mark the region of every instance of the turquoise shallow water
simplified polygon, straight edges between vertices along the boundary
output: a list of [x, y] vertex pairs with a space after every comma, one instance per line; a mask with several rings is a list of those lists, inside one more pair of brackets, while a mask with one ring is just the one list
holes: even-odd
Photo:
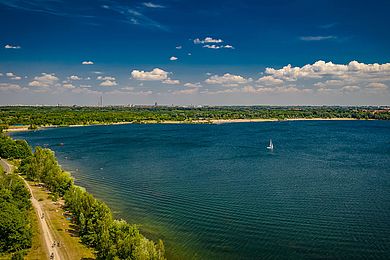
[[[315, 258], [384, 259], [390, 255], [390, 122], [380, 121], [297, 121], [291, 122], [242, 123], [214, 125], [124, 125], [50, 129], [46, 130], [12, 134], [16, 138], [23, 138], [33, 145], [47, 146], [55, 150], [61, 164], [75, 176], [77, 184], [85, 187], [97, 197], [108, 203], [118, 217], [126, 218], [129, 222], [142, 224], [141, 229], [151, 238], [159, 237], [164, 240], [169, 258], [177, 259], [311, 259]], [[271, 152], [266, 149], [270, 138], [274, 139], [275, 151]]]

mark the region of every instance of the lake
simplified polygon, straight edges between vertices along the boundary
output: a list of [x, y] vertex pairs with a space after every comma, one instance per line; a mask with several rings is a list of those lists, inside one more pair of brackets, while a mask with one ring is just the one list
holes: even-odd
[[[12, 133], [13, 138], [24, 138], [33, 146], [45, 146], [54, 150], [63, 168], [71, 172], [77, 183], [108, 204], [116, 216], [141, 225], [141, 229], [147, 237], [163, 239], [169, 259], [311, 259], [315, 258], [386, 259], [390, 254], [390, 121], [284, 121], [280, 122], [241, 123], [213, 125], [163, 124], [142, 124], [59, 128], [28, 132]], [[266, 150], [271, 137], [273, 141], [274, 151]]]

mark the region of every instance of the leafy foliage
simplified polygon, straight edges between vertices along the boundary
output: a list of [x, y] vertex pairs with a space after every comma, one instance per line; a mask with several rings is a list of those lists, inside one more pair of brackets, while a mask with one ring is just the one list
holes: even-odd
[[20, 168], [20, 171], [25, 174], [27, 178], [31, 180], [36, 181], [44, 182], [52, 192], [61, 196], [73, 185], [73, 180], [70, 175], [62, 170], [55, 157], [54, 152], [49, 149], [43, 149], [40, 147], [36, 147], [34, 154], [22, 161]]
[[31, 155], [32, 154], [31, 149], [27, 142], [24, 140], [16, 140], [16, 141], [11, 138], [0, 133], [0, 157], [4, 158], [15, 159], [22, 159], [27, 157]]
[[14, 252], [31, 247], [32, 239], [32, 235], [30, 219], [27, 217], [31, 208], [30, 195], [20, 178], [13, 174], [7, 175], [2, 172], [0, 174], [0, 253], [10, 252]]
[[94, 198], [93, 196], [82, 189], [74, 185], [71, 176], [62, 170], [55, 157], [54, 152], [49, 149], [43, 149], [37, 146], [34, 153], [22, 161], [20, 168], [21, 173], [25, 174], [27, 178], [36, 181], [44, 182], [53, 193], [64, 197], [68, 209], [72, 211], [79, 229], [79, 234], [82, 242], [87, 245], [96, 249], [96, 254], [98, 259], [164, 259], [164, 247], [161, 240], [156, 244], [143, 236], [135, 225], [131, 225], [122, 220], [114, 220], [111, 211], [106, 204]]
[[197, 107], [192, 108], [182, 107], [166, 107], [162, 106], [154, 107], [105, 107], [101, 108], [93, 107], [12, 107], [0, 107], [0, 125], [7, 126], [19, 124], [28, 125], [32, 128], [39, 126], [53, 125], [58, 126], [100, 124], [105, 124], [123, 122], [128, 122], [139, 123], [147, 121], [183, 121], [190, 122], [196, 120], [243, 119], [275, 119], [310, 118], [345, 118], [390, 120], [390, 110], [383, 107], [371, 107], [305, 106], [282, 107], [262, 106], [229, 106]]

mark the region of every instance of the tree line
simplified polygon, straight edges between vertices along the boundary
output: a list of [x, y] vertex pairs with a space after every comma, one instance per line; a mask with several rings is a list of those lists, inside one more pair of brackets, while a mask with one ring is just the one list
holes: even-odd
[[22, 259], [26, 249], [30, 248], [32, 244], [32, 232], [31, 221], [33, 212], [30, 200], [30, 194], [21, 179], [15, 174], [4, 174], [2, 167], [0, 167], [0, 255], [2, 254], [13, 253], [12, 259]]
[[76, 125], [103, 124], [126, 122], [140, 123], [150, 121], [178, 121], [189, 122], [199, 120], [203, 120], [234, 119], [278, 119], [280, 120], [298, 118], [344, 118], [367, 119], [390, 120], [390, 110], [385, 107], [351, 107], [329, 106], [288, 106], [284, 107], [278, 106], [221, 106], [199, 107], [170, 107], [166, 106], [146, 107], [79, 107], [43, 106], [39, 107], [35, 106], [23, 106], [19, 107], [11, 106], [0, 107], [0, 128], [7, 128], [12, 125], [27, 125], [32, 129], [41, 126], [51, 125], [60, 126]]

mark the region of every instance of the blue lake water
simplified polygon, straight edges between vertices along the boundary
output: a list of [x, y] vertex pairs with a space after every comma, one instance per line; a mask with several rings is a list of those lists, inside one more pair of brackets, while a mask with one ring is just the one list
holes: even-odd
[[[54, 150], [62, 166], [73, 174], [77, 183], [107, 203], [117, 216], [140, 225], [147, 237], [164, 239], [168, 257], [174, 259], [311, 259], [315, 258], [384, 259], [390, 255], [390, 121], [297, 121], [292, 122], [241, 123], [214, 125], [123, 125], [49, 129], [41, 131], [14, 133], [13, 138], [23, 138], [33, 145], [47, 146]], [[275, 147], [274, 152], [265, 149], [271, 137]]]

